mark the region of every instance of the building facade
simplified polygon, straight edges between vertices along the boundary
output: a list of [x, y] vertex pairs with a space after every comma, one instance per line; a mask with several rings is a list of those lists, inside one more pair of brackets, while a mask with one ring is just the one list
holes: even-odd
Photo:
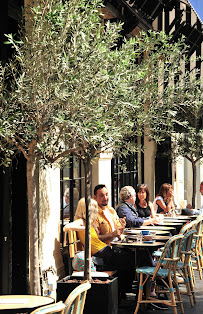
[[[183, 158], [179, 158], [176, 162], [172, 162], [170, 156], [165, 157], [162, 153], [168, 150], [171, 145], [171, 139], [167, 139], [163, 145], [158, 145], [146, 136], [134, 139], [140, 144], [146, 147], [145, 151], [131, 155], [124, 159], [113, 156], [110, 152], [102, 153], [92, 166], [92, 192], [95, 185], [101, 183], [106, 184], [110, 193], [110, 204], [116, 205], [120, 188], [125, 185], [135, 186], [139, 183], [145, 182], [149, 187], [152, 201], [160, 186], [164, 182], [173, 183], [175, 195], [180, 204], [184, 204], [191, 202], [191, 165]], [[24, 293], [28, 292], [27, 281], [27, 275], [29, 266], [28, 251], [29, 246], [28, 235], [28, 222], [26, 188], [26, 163], [22, 156], [18, 156], [9, 169], [0, 168], [0, 180], [1, 184], [0, 205], [1, 236], [0, 253], [1, 262], [0, 277], [0, 293]], [[52, 288], [51, 293], [55, 296], [56, 280], [64, 275], [64, 267], [60, 249], [62, 245], [62, 235], [63, 221], [62, 212], [65, 205], [64, 192], [68, 187], [69, 194], [70, 219], [73, 220], [75, 199], [74, 192], [76, 188], [78, 199], [84, 195], [84, 173], [80, 162], [72, 158], [70, 162], [70, 168], [58, 169], [39, 170], [39, 230], [40, 268], [42, 279], [42, 284], [44, 291], [48, 282]], [[190, 69], [197, 68], [203, 73], [202, 63], [201, 63], [203, 47], [202, 23], [188, 1], [170, 0], [110, 0], [104, 1], [105, 7], [103, 11], [104, 20], [119, 21], [123, 21], [123, 31], [122, 35], [128, 38], [137, 34], [142, 30], [162, 30], [172, 35], [175, 40], [184, 34], [189, 47]], [[0, 36], [1, 47], [0, 52], [0, 60], [6, 60], [12, 53], [3, 43], [5, 39], [4, 34], [9, 33], [17, 33], [18, 25], [22, 16], [22, 6], [33, 5], [38, 1], [32, 0], [8, 0], [1, 3]], [[198, 166], [197, 185], [203, 180], [203, 167], [199, 162]], [[196, 206], [199, 207], [202, 201], [198, 192]], [[192, 60], [193, 55], [201, 58], [195, 64]], [[125, 163], [125, 170], [122, 169]]]

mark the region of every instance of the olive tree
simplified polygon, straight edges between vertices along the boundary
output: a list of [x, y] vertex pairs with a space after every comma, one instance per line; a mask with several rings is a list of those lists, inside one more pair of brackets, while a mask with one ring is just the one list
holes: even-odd
[[197, 162], [201, 162], [203, 155], [203, 107], [202, 90], [201, 79], [197, 79], [197, 75], [191, 75], [191, 73], [186, 72], [184, 76], [181, 78], [177, 84], [182, 91], [180, 95], [179, 102], [186, 104], [191, 104], [185, 107], [184, 111], [184, 118], [187, 123], [187, 127], [185, 128], [180, 127], [175, 130], [178, 131], [174, 134], [172, 146], [173, 150], [173, 157], [177, 158], [180, 156], [184, 157], [191, 163], [192, 169], [192, 207], [195, 208], [196, 184], [196, 168]]
[[86, 257], [85, 272], [85, 278], [90, 278], [89, 264], [90, 250], [90, 236], [89, 213], [88, 208], [91, 196], [90, 187], [90, 165], [100, 152], [108, 150], [117, 153], [124, 154], [137, 150], [137, 145], [128, 139], [141, 134], [145, 125], [154, 139], [159, 140], [172, 131], [176, 120], [177, 111], [182, 109], [182, 104], [175, 102], [176, 91], [171, 92], [170, 77], [175, 77], [180, 70], [178, 63], [173, 61], [183, 58], [185, 48], [182, 40], [174, 44], [166, 34], [151, 32], [147, 33], [141, 32], [138, 37], [123, 40], [122, 45], [118, 46], [122, 25], [108, 22], [104, 26], [102, 16], [102, 0], [84, 0], [72, 1], [52, 0], [50, 1], [41, 1], [41, 4], [33, 8], [28, 8], [25, 15], [29, 20], [29, 28], [22, 28], [19, 42], [11, 35], [7, 35], [7, 43], [11, 44], [13, 49], [13, 56], [7, 64], [0, 67], [1, 106], [0, 111], [0, 143], [2, 163], [7, 166], [16, 153], [21, 152], [27, 161], [27, 184], [29, 219], [30, 255], [30, 285], [32, 294], [40, 294], [38, 238], [37, 191], [37, 183], [35, 174], [38, 163], [44, 166], [54, 163], [63, 166], [70, 154], [74, 154], [83, 161], [85, 172], [86, 224], [86, 238], [85, 253]]

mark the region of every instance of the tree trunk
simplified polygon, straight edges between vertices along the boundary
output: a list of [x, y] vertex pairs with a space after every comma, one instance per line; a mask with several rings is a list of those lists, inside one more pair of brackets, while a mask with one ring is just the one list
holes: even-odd
[[39, 258], [38, 241], [39, 237], [38, 230], [38, 217], [36, 187], [37, 182], [36, 181], [36, 175], [37, 157], [31, 157], [27, 162], [27, 186], [28, 200], [29, 222], [29, 256], [30, 286], [30, 290], [31, 294], [37, 295], [41, 295], [40, 283], [39, 264]]
[[89, 206], [91, 198], [90, 181], [90, 162], [91, 160], [92, 159], [88, 158], [83, 161], [85, 172], [85, 192], [86, 212], [86, 219], [85, 238], [85, 259], [84, 278], [86, 280], [90, 280], [91, 278], [91, 270], [90, 266], [91, 252], [91, 230], [90, 217]]
[[193, 159], [192, 164], [193, 180], [193, 184], [192, 199], [192, 208], [195, 208], [195, 204], [196, 188], [196, 164]]

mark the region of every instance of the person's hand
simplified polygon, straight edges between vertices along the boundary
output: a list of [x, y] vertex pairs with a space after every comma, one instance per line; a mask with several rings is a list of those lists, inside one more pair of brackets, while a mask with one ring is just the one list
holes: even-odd
[[126, 217], [122, 217], [124, 218], [119, 218], [119, 221], [122, 227], [125, 228], [126, 224]]
[[98, 236], [99, 234], [99, 230], [96, 224], [93, 224], [93, 228], [94, 228], [97, 234]]
[[151, 218], [151, 223], [154, 224], [159, 224], [161, 221], [162, 220], [158, 217], [153, 217], [155, 218]]
[[120, 238], [120, 236], [123, 232], [124, 228], [120, 227], [116, 229], [115, 229], [113, 233], [112, 232], [113, 237], [117, 237]]
[[151, 218], [153, 222], [151, 223], [156, 224], [162, 224], [163, 222], [164, 217], [163, 214], [160, 214], [160, 215], [153, 218]]

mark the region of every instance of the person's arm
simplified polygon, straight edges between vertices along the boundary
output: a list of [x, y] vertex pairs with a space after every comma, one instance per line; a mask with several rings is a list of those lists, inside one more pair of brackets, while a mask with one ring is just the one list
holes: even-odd
[[172, 199], [168, 199], [168, 204], [166, 205], [163, 200], [158, 199], [156, 202], [156, 204], [160, 206], [166, 214], [167, 213], [173, 208], [173, 203]]
[[194, 216], [195, 215], [199, 215], [203, 214], [203, 206], [199, 209], [191, 209], [191, 210]]
[[149, 205], [151, 212], [151, 218], [155, 218], [156, 216], [155, 217], [155, 212], [153, 206], [154, 205], [150, 202], [149, 201]]
[[153, 224], [151, 225], [159, 223], [159, 219], [155, 217], [152, 218], [146, 219], [145, 219], [143, 223], [143, 227], [144, 226], [150, 225]]
[[[107, 233], [105, 234], [101, 234], [101, 229], [99, 221], [99, 219], [97, 218], [94, 224], [94, 227], [100, 241], [101, 240], [103, 242], [107, 243], [107, 244], [111, 242], [116, 237], [118, 237], [119, 238], [122, 233], [124, 229], [121, 225], [121, 227], [116, 227], [115, 225], [116, 229], [115, 228], [114, 232]], [[119, 223], [119, 218], [116, 213], [116, 215], [115, 218], [116, 216]]]
[[121, 219], [122, 218], [126, 217], [126, 226], [129, 227], [138, 227], [144, 224], [144, 218], [138, 217], [137, 218], [135, 217], [130, 209], [130, 208], [126, 207], [128, 206], [124, 204], [125, 205], [120, 205], [117, 210], [118, 215]]
[[63, 231], [66, 232], [69, 230], [77, 231], [81, 230], [85, 230], [85, 228], [84, 221], [82, 219], [78, 219], [73, 222], [69, 223], [64, 226]]
[[116, 237], [120, 238], [121, 233], [122, 235], [123, 229], [124, 228], [118, 228], [113, 231], [115, 232], [108, 233], [103, 235], [99, 234], [98, 236], [99, 240], [101, 240], [103, 242], [108, 243], [112, 241], [114, 241], [112, 240]]

